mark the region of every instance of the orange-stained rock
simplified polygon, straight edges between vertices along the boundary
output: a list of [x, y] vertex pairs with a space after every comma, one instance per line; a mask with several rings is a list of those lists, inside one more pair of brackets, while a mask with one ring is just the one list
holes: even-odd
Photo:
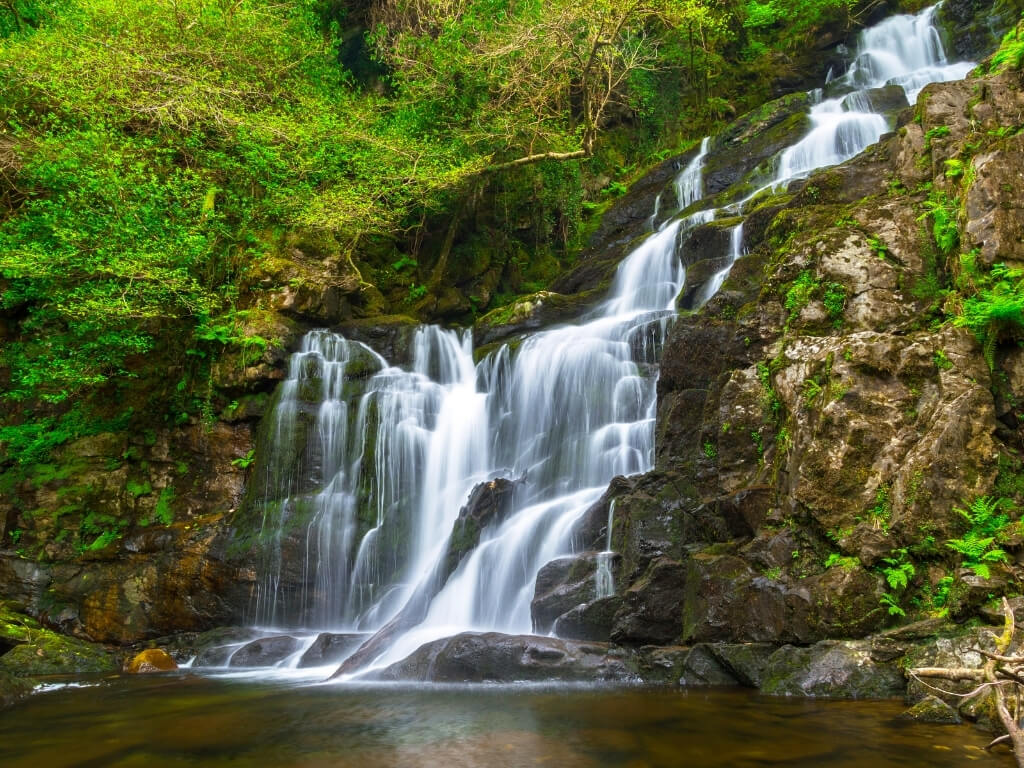
[[172, 657], [166, 652], [160, 649], [148, 649], [139, 653], [132, 659], [127, 668], [127, 672], [134, 674], [139, 674], [164, 671], [176, 670], [178, 666]]

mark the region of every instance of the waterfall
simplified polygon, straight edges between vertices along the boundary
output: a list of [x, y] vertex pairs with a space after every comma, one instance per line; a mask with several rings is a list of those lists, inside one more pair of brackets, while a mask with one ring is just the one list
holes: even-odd
[[909, 103], [913, 104], [923, 87], [929, 83], [963, 78], [975, 66], [971, 63], [948, 64], [935, 19], [938, 5], [928, 8], [916, 15], [895, 15], [861, 32], [855, 58], [847, 73], [828, 82], [831, 91], [854, 91], [827, 99], [811, 99], [814, 105], [810, 111], [811, 131], [796, 144], [783, 151], [779, 159], [775, 177], [768, 186], [777, 187], [820, 168], [841, 163], [855, 156], [877, 141], [890, 128], [884, 116], [873, 112], [865, 91], [889, 85], [902, 86]]
[[[265, 625], [375, 631], [391, 620], [414, 598], [426, 601], [413, 626], [398, 635], [372, 665], [396, 662], [427, 641], [468, 630], [530, 633], [530, 605], [537, 573], [551, 559], [573, 553], [573, 531], [584, 512], [598, 500], [614, 476], [644, 473], [653, 467], [657, 377], [661, 349], [687, 277], [678, 245], [689, 230], [720, 217], [741, 215], [747, 198], [724, 209], [702, 206], [704, 162], [714, 144], [709, 137], [674, 181], [677, 211], [619, 264], [606, 299], [575, 323], [534, 333], [515, 347], [505, 344], [474, 365], [471, 334], [426, 325], [415, 331], [408, 367], [394, 366], [366, 346], [326, 331], [312, 331], [303, 339], [266, 427], [272, 453], [255, 481], [268, 553], [256, 606], [256, 621]], [[833, 98], [814, 93], [810, 133], [775, 157], [772, 188], [856, 155], [888, 130], [884, 116], [872, 112], [867, 90], [887, 83], [901, 86], [910, 97], [927, 82], [963, 76], [971, 65], [947, 63], [934, 24], [934, 7], [914, 16], [896, 16], [863, 33], [850, 69], [829, 83]], [[477, 483], [499, 477], [516, 480], [515, 508], [479, 531], [479, 541], [444, 580], [437, 577], [458, 512]], [[744, 222], [731, 226], [724, 264], [698, 293], [695, 308], [714, 297], [743, 251]], [[282, 592], [283, 552], [296, 537], [305, 543], [304, 590], [298, 595]], [[611, 504], [604, 552], [599, 553], [595, 587], [599, 596], [613, 593]], [[650, 226], [666, 202], [658, 196]]]

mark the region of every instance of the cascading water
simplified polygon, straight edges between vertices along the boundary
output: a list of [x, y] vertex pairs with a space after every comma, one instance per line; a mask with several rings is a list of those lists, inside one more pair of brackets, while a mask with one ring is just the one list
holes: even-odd
[[[721, 210], [701, 209], [703, 164], [713, 142], [708, 138], [675, 181], [678, 210], [692, 209], [664, 223], [619, 265], [607, 299], [575, 324], [539, 332], [525, 339], [515, 352], [506, 344], [474, 366], [470, 335], [426, 326], [416, 331], [409, 371], [394, 367], [366, 347], [322, 330], [310, 333], [293, 359], [270, 424], [270, 446], [306, 446], [294, 456], [279, 447], [265, 468], [261, 494], [265, 534], [271, 553], [256, 608], [259, 623], [367, 631], [378, 630], [412, 601], [424, 601], [412, 627], [405, 627], [371, 663], [376, 667], [399, 660], [425, 642], [466, 630], [531, 631], [530, 605], [537, 573], [548, 561], [571, 552], [573, 527], [615, 476], [647, 472], [653, 464], [657, 366], [663, 341], [687, 275], [677, 249], [683, 233], [718, 216], [743, 214], [743, 200]], [[857, 55], [847, 73], [828, 84], [834, 98], [815, 97], [809, 134], [776, 157], [771, 188], [857, 155], [887, 129], [885, 117], [874, 113], [864, 91], [891, 82], [914, 96], [926, 82], [962, 77], [971, 65], [946, 63], [931, 9], [914, 16], [893, 17], [862, 34]], [[480, 532], [479, 542], [444, 581], [437, 578], [456, 516], [476, 484], [499, 476], [516, 480], [515, 509]], [[282, 543], [288, 535], [305, 537], [308, 588], [300, 595], [281, 593]], [[714, 297], [743, 249], [743, 221], [732, 226], [726, 263], [698, 293], [697, 307]], [[598, 556], [597, 594], [612, 593], [610, 518], [606, 551]]]
[[938, 6], [933, 6], [914, 16], [904, 15], [894, 16], [861, 33], [856, 57], [847, 72], [829, 83], [830, 91], [840, 93], [836, 97], [821, 100], [812, 107], [810, 114], [812, 129], [805, 137], [780, 155], [775, 177], [769, 186], [779, 186], [820, 168], [841, 163], [857, 155], [880, 138], [890, 128], [885, 117], [872, 111], [867, 91], [889, 85], [902, 86], [909, 102], [914, 103], [922, 88], [929, 83], [963, 78], [975, 65], [968, 63], [948, 64], [935, 20]]

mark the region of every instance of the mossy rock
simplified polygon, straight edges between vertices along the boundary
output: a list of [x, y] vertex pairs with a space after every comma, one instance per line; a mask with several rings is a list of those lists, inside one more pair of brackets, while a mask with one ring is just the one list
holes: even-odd
[[0, 670], [0, 711], [13, 706], [23, 699], [30, 695], [34, 687], [34, 682], [24, 678], [15, 676], [7, 672]]
[[118, 668], [115, 658], [102, 647], [45, 630], [34, 633], [32, 641], [18, 645], [0, 658], [0, 670], [21, 677], [66, 674], [98, 674], [115, 672]]
[[166, 651], [158, 648], [144, 650], [137, 654], [128, 664], [126, 671], [131, 674], [139, 674], [178, 670], [178, 665]]

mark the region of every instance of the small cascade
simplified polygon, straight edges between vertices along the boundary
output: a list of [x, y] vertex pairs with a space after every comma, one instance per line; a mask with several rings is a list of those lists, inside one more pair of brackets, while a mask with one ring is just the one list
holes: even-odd
[[890, 17], [861, 33], [856, 56], [846, 74], [828, 81], [830, 92], [850, 92], [828, 99], [815, 98], [812, 91], [811, 130], [803, 139], [780, 154], [774, 179], [767, 186], [778, 187], [820, 168], [841, 163], [855, 156], [877, 141], [890, 127], [885, 117], [873, 111], [866, 91], [888, 85], [902, 86], [909, 103], [914, 103], [922, 88], [929, 83], [963, 78], [975, 66], [968, 62], [948, 64], [935, 19], [938, 6], [933, 6], [915, 15], [899, 15]]
[[[743, 253], [745, 199], [720, 209], [704, 204], [704, 165], [713, 143], [708, 138], [674, 181], [677, 213], [654, 230], [663, 197], [656, 199], [650, 235], [619, 264], [606, 299], [574, 324], [548, 329], [497, 349], [474, 365], [470, 334], [428, 326], [416, 330], [408, 368], [395, 367], [363, 345], [322, 330], [309, 333], [294, 356], [267, 427], [274, 452], [256, 477], [268, 555], [256, 607], [257, 622], [267, 625], [373, 632], [405, 616], [370, 665], [373, 669], [400, 660], [424, 643], [462, 631], [531, 632], [530, 605], [538, 572], [549, 560], [574, 553], [573, 531], [581, 517], [602, 495], [613, 476], [643, 473], [653, 468], [658, 363], [687, 276], [679, 246], [693, 228], [728, 216], [728, 252], [688, 306], [699, 308], [716, 294]], [[884, 116], [872, 112], [868, 89], [891, 82], [916, 95], [920, 80], [960, 77], [969, 65], [947, 65], [934, 25], [934, 9], [916, 15], [895, 17], [864, 33], [850, 69], [830, 82], [826, 93], [814, 93], [810, 133], [775, 157], [767, 190], [856, 155], [888, 129]], [[500, 477], [515, 481], [514, 508], [482, 526], [474, 548], [449, 561], [452, 527], [476, 484]], [[615, 504], [610, 504], [606, 548], [598, 555], [595, 587], [599, 596], [613, 594], [611, 535]], [[301, 594], [283, 593], [281, 583], [305, 584]], [[297, 550], [303, 553], [301, 565], [283, 556]]]
[[702, 141], [698, 152], [688, 165], [677, 177], [675, 181], [678, 209], [683, 210], [699, 200], [703, 193], [703, 185], [702, 176], [705, 159], [710, 147], [711, 141], [710, 137], [705, 137]]
[[614, 517], [615, 499], [612, 499], [609, 504], [609, 511], [607, 523], [605, 549], [597, 555], [595, 577], [595, 591], [598, 598], [611, 597], [614, 593], [614, 577], [611, 570], [611, 565], [614, 554], [612, 547], [612, 537]]

